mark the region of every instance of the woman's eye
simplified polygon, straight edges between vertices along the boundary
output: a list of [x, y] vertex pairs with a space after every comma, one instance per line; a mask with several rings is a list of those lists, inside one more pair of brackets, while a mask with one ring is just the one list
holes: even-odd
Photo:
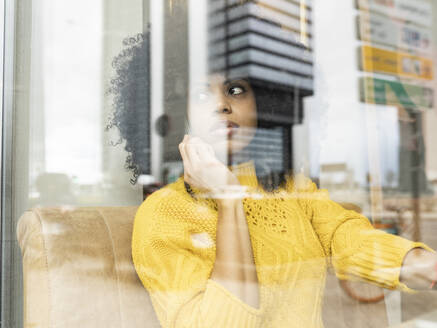
[[229, 94], [232, 95], [239, 95], [245, 92], [245, 89], [243, 87], [239, 86], [234, 86], [229, 89]]

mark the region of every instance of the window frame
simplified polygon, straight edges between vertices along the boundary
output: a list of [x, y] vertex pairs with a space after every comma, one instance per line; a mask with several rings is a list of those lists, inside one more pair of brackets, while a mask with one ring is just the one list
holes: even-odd
[[15, 229], [13, 217], [13, 195], [12, 174], [13, 158], [14, 88], [15, 64], [15, 35], [16, 5], [13, 0], [0, 0], [0, 34], [1, 50], [0, 59], [1, 63], [0, 68], [0, 73], [2, 77], [1, 103], [0, 120], [1, 124], [0, 135], [2, 141], [0, 145], [1, 157], [1, 224], [0, 229], [1, 233], [0, 238], [1, 279], [0, 290], [0, 318], [1, 326], [7, 327], [14, 323], [20, 324], [13, 319], [14, 286], [10, 283], [14, 272], [13, 260], [14, 256], [14, 233]]

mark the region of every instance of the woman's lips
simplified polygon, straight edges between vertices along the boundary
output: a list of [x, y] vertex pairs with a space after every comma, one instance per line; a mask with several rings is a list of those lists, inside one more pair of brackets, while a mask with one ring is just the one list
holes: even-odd
[[228, 120], [226, 121], [221, 121], [213, 125], [210, 131], [212, 136], [221, 137], [227, 137], [229, 138], [233, 136], [236, 132], [239, 127], [240, 126], [236, 123]]

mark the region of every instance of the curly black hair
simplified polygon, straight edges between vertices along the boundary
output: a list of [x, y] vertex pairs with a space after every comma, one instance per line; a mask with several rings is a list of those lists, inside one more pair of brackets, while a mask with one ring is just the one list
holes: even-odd
[[[134, 37], [125, 39], [123, 43], [125, 48], [113, 61], [112, 65], [115, 70], [115, 76], [111, 81], [110, 93], [114, 96], [114, 112], [107, 129], [114, 127], [118, 128], [121, 138], [125, 142], [125, 149], [129, 154], [126, 159], [125, 167], [133, 172], [132, 184], [136, 183], [140, 174], [150, 174], [150, 83], [149, 79], [150, 63], [150, 35], [148, 31]], [[248, 79], [254, 90], [258, 114], [258, 126], [269, 129], [277, 127], [289, 127], [285, 131], [289, 139], [291, 134], [290, 125], [301, 119], [301, 112], [293, 116], [294, 91], [288, 87], [275, 85], [264, 81]], [[284, 151], [289, 153], [282, 156], [287, 159], [283, 170], [277, 171], [270, 169], [263, 160], [249, 154], [245, 159], [252, 159], [255, 163], [256, 172], [260, 182], [266, 190], [273, 190], [284, 184], [287, 176], [291, 174], [291, 140], [286, 140]], [[288, 118], [288, 122], [284, 123], [284, 118]]]
[[150, 82], [149, 78], [150, 66], [150, 34], [148, 32], [138, 34], [134, 37], [126, 38], [123, 42], [124, 50], [113, 60], [112, 65], [115, 71], [115, 76], [111, 81], [111, 85], [108, 93], [113, 95], [113, 104], [114, 112], [106, 129], [110, 129], [114, 127], [118, 128], [121, 138], [120, 142], [125, 141], [125, 149], [129, 155], [127, 156], [125, 164], [126, 169], [133, 171], [133, 177], [130, 182], [134, 185], [140, 175], [150, 173]]

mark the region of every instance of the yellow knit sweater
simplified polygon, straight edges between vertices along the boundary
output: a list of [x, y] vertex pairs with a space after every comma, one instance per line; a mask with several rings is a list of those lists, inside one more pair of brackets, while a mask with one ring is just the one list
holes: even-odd
[[252, 308], [210, 278], [215, 258], [215, 238], [217, 219], [217, 211], [214, 201], [191, 196], [185, 189], [182, 179], [154, 193], [139, 208], [135, 220], [132, 244], [133, 258], [138, 275], [149, 292], [157, 315], [163, 327], [211, 328], [294, 327], [323, 327], [321, 316], [321, 305], [327, 266], [332, 264], [338, 277], [370, 281], [390, 289], [409, 290], [399, 280], [400, 268], [405, 254], [413, 247], [428, 247], [373, 229], [367, 218], [353, 211], [348, 211], [329, 199], [326, 191], [318, 190], [312, 182], [302, 177], [288, 181], [286, 187], [270, 194], [258, 186], [253, 165], [247, 164], [238, 167], [235, 171], [241, 183], [249, 188], [249, 196], [243, 201], [252, 244], [260, 291], [260, 309]]

